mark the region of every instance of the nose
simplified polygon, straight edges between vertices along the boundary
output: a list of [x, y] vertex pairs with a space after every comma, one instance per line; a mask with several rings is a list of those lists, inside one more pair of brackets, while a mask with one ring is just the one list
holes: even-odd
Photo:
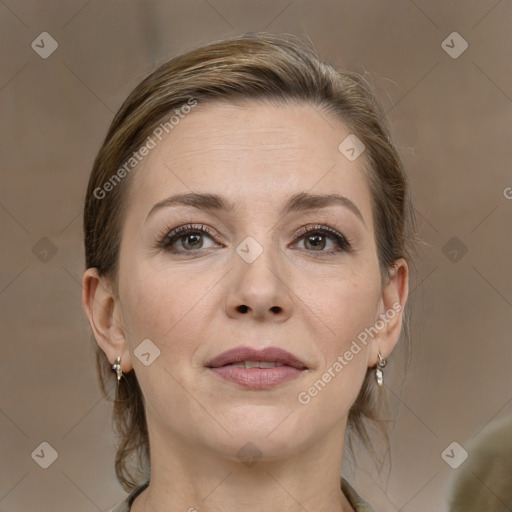
[[264, 248], [262, 253], [253, 261], [249, 262], [234, 252], [234, 271], [230, 272], [225, 303], [226, 313], [233, 318], [246, 315], [258, 321], [272, 320], [282, 322], [287, 320], [292, 313], [293, 301], [292, 285], [277, 250], [272, 250]]

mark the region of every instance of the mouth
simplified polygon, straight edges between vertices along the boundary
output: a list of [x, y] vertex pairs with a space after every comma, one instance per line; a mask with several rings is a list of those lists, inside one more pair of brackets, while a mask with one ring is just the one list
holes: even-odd
[[309, 368], [296, 356], [286, 351], [276, 347], [269, 347], [259, 350], [248, 347], [239, 347], [223, 353], [208, 362], [205, 366], [211, 369], [213, 373], [220, 377], [224, 380], [252, 390], [269, 389], [296, 378]]

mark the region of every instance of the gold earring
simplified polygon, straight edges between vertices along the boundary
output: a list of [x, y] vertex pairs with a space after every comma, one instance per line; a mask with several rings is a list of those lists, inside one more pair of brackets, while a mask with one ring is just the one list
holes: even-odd
[[383, 374], [382, 369], [386, 366], [387, 362], [386, 358], [382, 356], [380, 352], [379, 351], [378, 356], [379, 360], [376, 367], [375, 374], [376, 380], [378, 385], [381, 386], [383, 385]]
[[118, 356], [115, 363], [112, 367], [113, 370], [116, 371], [117, 375], [117, 379], [119, 382], [123, 374], [123, 372], [120, 364], [121, 358]]

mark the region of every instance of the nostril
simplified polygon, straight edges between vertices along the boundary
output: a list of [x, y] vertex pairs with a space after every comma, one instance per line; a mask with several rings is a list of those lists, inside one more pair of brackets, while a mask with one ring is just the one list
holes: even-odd
[[244, 305], [242, 305], [238, 307], [238, 309], [239, 311], [244, 313], [249, 309], [248, 306]]

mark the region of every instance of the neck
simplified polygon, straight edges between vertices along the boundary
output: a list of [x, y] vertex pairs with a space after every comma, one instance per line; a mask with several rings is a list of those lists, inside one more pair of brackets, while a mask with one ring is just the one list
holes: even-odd
[[329, 432], [320, 438], [317, 443], [295, 450], [286, 457], [271, 460], [267, 457], [259, 458], [256, 451], [252, 461], [233, 459], [198, 444], [190, 444], [184, 439], [173, 439], [157, 430], [150, 431], [151, 461], [151, 480], [148, 488], [135, 498], [130, 512], [148, 512], [153, 510], [182, 511], [237, 512], [246, 509], [256, 512], [272, 510], [284, 510], [296, 512], [328, 510], [339, 512], [353, 512], [353, 509], [340, 488], [340, 472], [343, 449], [345, 427], [338, 424]]

